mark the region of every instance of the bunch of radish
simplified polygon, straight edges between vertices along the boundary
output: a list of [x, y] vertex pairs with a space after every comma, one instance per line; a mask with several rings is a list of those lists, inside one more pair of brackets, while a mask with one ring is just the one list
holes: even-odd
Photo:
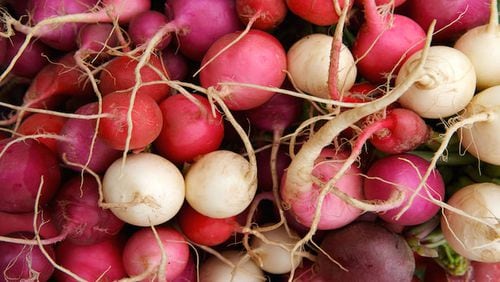
[[446, 281], [495, 281], [500, 275], [500, 118], [500, 62], [498, 8], [497, 0], [426, 1], [422, 0], [52, 0], [5, 1], [0, 1], [0, 261], [0, 281]]

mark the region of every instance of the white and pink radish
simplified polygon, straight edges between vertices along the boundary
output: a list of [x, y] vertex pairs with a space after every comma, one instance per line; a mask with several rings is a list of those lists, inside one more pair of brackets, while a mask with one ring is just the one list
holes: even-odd
[[199, 271], [199, 282], [224, 281], [253, 282], [267, 281], [266, 280], [264, 273], [254, 261], [247, 255], [238, 251], [232, 250], [226, 250], [220, 253], [220, 254], [224, 260], [215, 256], [210, 257], [201, 264]]
[[[422, 117], [435, 119], [448, 117], [457, 113], [464, 109], [471, 100], [474, 95], [476, 87], [476, 74], [473, 65], [466, 55], [456, 49], [446, 46], [432, 46], [429, 50], [428, 59], [424, 67], [425, 72], [419, 80], [399, 98], [398, 102], [404, 107], [413, 110]], [[396, 80], [396, 85], [405, 80], [407, 75], [412, 72], [419, 60], [422, 52], [417, 52], [410, 57], [403, 65], [398, 73]]]
[[103, 194], [105, 205], [109, 205], [112, 212], [119, 218], [127, 223], [138, 226], [149, 226], [161, 224], [166, 222], [175, 216], [180, 209], [184, 201], [185, 193], [185, 185], [183, 176], [177, 167], [172, 163], [161, 156], [150, 153], [141, 153], [128, 156], [125, 163], [120, 159], [113, 162], [107, 170], [103, 178]]
[[472, 184], [461, 188], [448, 199], [447, 204], [452, 208], [445, 208], [441, 220], [441, 227], [444, 237], [452, 248], [458, 253], [468, 259], [475, 261], [489, 263], [496, 263], [500, 262], [500, 228], [498, 222], [500, 215], [500, 186], [496, 184], [486, 182]]

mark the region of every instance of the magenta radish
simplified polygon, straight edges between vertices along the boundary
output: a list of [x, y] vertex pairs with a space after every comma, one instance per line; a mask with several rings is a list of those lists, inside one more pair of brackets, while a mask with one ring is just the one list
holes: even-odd
[[369, 222], [356, 222], [337, 230], [330, 231], [323, 240], [320, 246], [324, 252], [320, 252], [317, 261], [320, 276], [329, 281], [412, 281], [412, 277], [415, 269], [415, 262], [412, 250], [402, 236], [388, 230], [380, 225]]
[[255, 196], [257, 185], [256, 181], [256, 176], [250, 162], [240, 155], [231, 151], [223, 150], [216, 150], [203, 156], [194, 163], [189, 169], [185, 175], [186, 187], [186, 199], [190, 206], [200, 213], [209, 217], [216, 218], [225, 218], [237, 215], [245, 210], [250, 204]]
[[[393, 7], [397, 7], [405, 3], [408, 0], [376, 0], [376, 4], [377, 6], [386, 5], [393, 5]], [[355, 0], [354, 2], [358, 5], [362, 6], [363, 4], [363, 0]]]
[[407, 0], [408, 6], [409, 16], [414, 20], [426, 31], [433, 20], [436, 19], [436, 31], [438, 31], [432, 40], [443, 42], [452, 42], [469, 29], [488, 23], [489, 0], [458, 0], [454, 1], [442, 0], [438, 0], [430, 2], [423, 0]]
[[[415, 155], [407, 154], [398, 154], [382, 158], [374, 162], [368, 169], [366, 178], [363, 185], [364, 194], [367, 200], [386, 200], [390, 198], [392, 193], [399, 191], [403, 192], [405, 199], [401, 205], [392, 209], [385, 211], [379, 213], [379, 217], [388, 222], [406, 226], [424, 223], [438, 213], [440, 207], [435, 201], [444, 201], [444, 183], [440, 173], [437, 169], [433, 169], [429, 177], [424, 180], [422, 178], [431, 163]], [[418, 191], [417, 189], [421, 181], [425, 181], [425, 184]], [[403, 209], [405, 209], [404, 213], [400, 216], [398, 216]], [[416, 193], [416, 197], [411, 196]]]
[[[158, 30], [168, 23], [169, 19], [165, 14], [157, 11], [152, 10], [148, 10], [139, 14], [132, 18], [128, 26], [128, 33], [133, 43], [137, 46], [145, 44], [153, 37]], [[171, 40], [171, 36], [167, 35], [162, 38], [162, 40], [154, 47], [158, 50], [162, 50], [169, 44]]]
[[488, 24], [483, 25], [469, 29], [463, 35], [458, 38], [453, 47], [459, 50], [469, 58], [474, 68], [477, 78], [477, 89], [482, 90], [500, 84], [499, 73], [500, 75], [500, 68], [495, 62], [500, 59], [500, 53], [492, 46], [498, 46], [500, 30], [499, 30], [497, 1], [493, 0], [490, 7], [491, 11], [490, 20]]
[[230, 281], [253, 282], [266, 281], [264, 273], [254, 261], [250, 259], [250, 257], [237, 251], [231, 250], [226, 250], [220, 253], [227, 262], [213, 256], [209, 258], [201, 264], [199, 272], [200, 278], [200, 282], [221, 281]]
[[325, 26], [336, 24], [339, 19], [340, 9], [341, 11], [347, 2], [350, 8], [355, 1], [349, 0], [350, 1], [340, 0], [335, 2], [327, 0], [286, 0], [286, 4], [290, 11], [309, 22], [316, 25]]
[[181, 52], [177, 52], [172, 48], [167, 48], [162, 51], [162, 61], [168, 71], [170, 80], [177, 80], [182, 81], [187, 77], [189, 70], [188, 62], [187, 58], [180, 53]]
[[[64, 137], [64, 141], [58, 141], [57, 145], [58, 153], [61, 159], [68, 163], [67, 166], [72, 169], [77, 171], [81, 171], [86, 168], [96, 173], [102, 173], [108, 168], [110, 164], [121, 156], [122, 152], [111, 147], [99, 136], [93, 136], [96, 134], [95, 129], [96, 121], [83, 119], [70, 118], [64, 124], [59, 134]], [[86, 115], [97, 114], [98, 108], [98, 103], [94, 102], [82, 106], [76, 110], [75, 114]]]
[[[239, 32], [228, 34], [220, 38], [209, 48], [202, 61], [202, 65], [209, 64], [200, 71], [200, 81], [202, 86], [206, 88], [210, 87], [214, 87], [220, 91], [220, 95], [230, 110], [247, 110], [261, 105], [270, 99], [275, 92], [256, 89], [235, 85], [220, 86], [219, 83], [229, 82], [238, 83], [248, 83], [272, 87], [280, 87], [285, 80], [286, 58], [286, 54], [284, 48], [278, 40], [270, 34], [263, 31], [252, 29], [244, 37], [219, 55], [212, 61], [208, 63], [214, 56], [239, 36]], [[266, 76], [261, 74], [266, 72]]]
[[352, 52], [357, 61], [357, 68], [360, 75], [371, 82], [377, 84], [385, 82], [391, 73], [397, 74], [398, 70], [407, 58], [417, 51], [423, 48], [425, 43], [425, 32], [418, 24], [408, 17], [396, 14], [389, 14], [384, 17], [377, 12], [376, 6], [374, 0], [364, 0], [365, 18], [365, 23], [361, 26], [352, 49]]
[[140, 153], [126, 157], [126, 163], [121, 159], [117, 160], [110, 165], [103, 178], [103, 191], [104, 201], [110, 206], [110, 210], [119, 218], [127, 223], [138, 226], [148, 226], [162, 224], [174, 217], [180, 209], [184, 201], [185, 191], [185, 185], [183, 176], [177, 167], [172, 163], [163, 157], [150, 153]]
[[500, 211], [498, 203], [500, 199], [500, 186], [496, 184], [486, 182], [484, 183], [477, 183], [466, 186], [454, 193], [446, 203], [454, 209], [445, 207], [443, 215], [441, 218], [441, 227], [444, 236], [448, 243], [456, 252], [470, 260], [481, 262], [490, 263], [500, 262], [500, 243], [498, 239], [500, 232], [497, 219], [500, 215]]
[[[54, 267], [42, 252], [38, 246], [25, 245], [14, 243], [0, 242], [0, 253], [2, 254], [0, 257], [0, 281], [39, 281], [44, 282], [49, 280], [54, 271]], [[43, 248], [53, 260], [55, 256], [52, 245], [47, 245]], [[12, 235], [13, 236], [21, 238], [27, 238], [28, 233], [17, 233]]]
[[[333, 37], [323, 34], [311, 34], [294, 43], [287, 53], [287, 58], [288, 64], [287, 69], [292, 77], [297, 88], [309, 94], [317, 97], [329, 99], [338, 97], [331, 97], [329, 87], [330, 56], [332, 45]], [[339, 55], [338, 64], [337, 81], [338, 79], [337, 89], [341, 94], [349, 90], [353, 85], [356, 79], [357, 71], [353, 56], [347, 46], [342, 44]]]
[[[12, 213], [0, 212], [0, 236], [5, 236], [12, 233], [34, 233], [34, 219], [35, 215], [34, 212], [18, 213]], [[43, 210], [37, 216], [37, 220], [36, 224], [37, 228], [37, 231], [42, 239], [56, 237], [59, 233], [50, 214]]]
[[187, 243], [181, 234], [171, 227], [164, 226], [156, 228], [157, 236], [150, 228], [142, 228], [135, 232], [127, 241], [124, 247], [122, 259], [126, 271], [129, 276], [135, 276], [149, 273], [150, 275], [144, 278], [158, 277], [158, 281], [171, 281], [181, 274], [188, 264], [190, 256], [189, 247]]
[[62, 185], [52, 203], [53, 212], [53, 216], [56, 225], [67, 241], [77, 244], [88, 245], [104, 241], [117, 234], [124, 227], [124, 222], [118, 218], [108, 209], [104, 209], [99, 206], [99, 187], [95, 178], [89, 175], [85, 175], [72, 178]]
[[[307, 187], [296, 187], [294, 182], [290, 182], [291, 179], [288, 172], [284, 176], [281, 187], [281, 194], [284, 202], [290, 206], [290, 211], [298, 222], [308, 227], [312, 224], [314, 215], [316, 211], [316, 205], [321, 188], [317, 183]], [[324, 200], [321, 215], [318, 225], [318, 229], [332, 229], [341, 227], [353, 221], [361, 214], [361, 210], [345, 202], [333, 194], [328, 194]], [[312, 175], [324, 184], [337, 173], [344, 161], [349, 155], [345, 152], [338, 152], [334, 149], [324, 148], [316, 160]], [[340, 190], [346, 194], [359, 200], [363, 199], [361, 171], [356, 165], [351, 165], [342, 177], [337, 181], [336, 186]]]
[[20, 212], [33, 212], [37, 193], [41, 188], [41, 194], [39, 205], [44, 207], [51, 199], [59, 187], [61, 179], [61, 170], [57, 159], [53, 152], [45, 146], [32, 139], [20, 140], [13, 138], [10, 138], [0, 141], [0, 183], [2, 183], [0, 190], [0, 211], [17, 213]]
[[191, 95], [193, 101], [183, 95], [178, 94], [167, 98], [161, 102], [159, 106], [163, 117], [163, 126], [159, 135], [154, 142], [154, 146], [162, 156], [175, 163], [180, 164], [193, 161], [197, 158], [203, 155], [218, 149], [224, 136], [224, 126], [222, 117], [217, 111], [212, 112], [210, 104], [207, 98], [196, 94]]
[[[127, 277], [122, 260], [122, 253], [123, 243], [121, 239], [116, 236], [101, 242], [88, 245], [81, 245], [65, 240], [57, 245], [55, 250], [57, 263], [82, 279], [89, 281], [115, 281], [119, 279]], [[60, 271], [56, 271], [54, 277], [59, 281], [75, 281], [72, 277]]]
[[252, 25], [253, 28], [264, 30], [270, 30], [278, 26], [284, 19], [286, 15], [288, 10], [286, 5], [285, 0], [236, 0], [236, 9], [239, 17], [244, 24], [247, 24], [251, 21], [255, 21]]
[[[424, 118], [445, 118], [457, 113], [464, 109], [471, 100], [474, 95], [476, 87], [476, 75], [473, 65], [466, 55], [456, 49], [446, 46], [432, 46], [429, 50], [429, 59], [423, 68], [425, 72], [421, 78], [416, 81], [414, 85], [401, 96], [398, 101], [403, 107], [411, 109]], [[420, 57], [421, 52], [417, 52], [410, 57], [402, 66], [396, 78], [396, 85], [405, 79], [415, 66]]]
[[93, 24], [87, 24], [82, 27], [79, 32], [77, 38], [77, 43], [78, 49], [74, 54], [80, 58], [85, 59], [89, 56], [94, 59], [95, 57], [102, 58], [107, 58], [109, 55], [106, 53], [112, 48], [117, 47], [118, 43], [118, 39], [116, 33], [112, 24], [108, 23], [97, 23]]

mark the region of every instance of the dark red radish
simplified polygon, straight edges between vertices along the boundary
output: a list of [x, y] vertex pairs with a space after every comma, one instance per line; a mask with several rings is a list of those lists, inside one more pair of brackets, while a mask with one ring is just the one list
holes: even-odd
[[[150, 228], [145, 227], [135, 232], [127, 241], [124, 248], [122, 257], [125, 269], [129, 276], [135, 276], [149, 271], [150, 275], [149, 278], [162, 274], [158, 279], [166, 279], [166, 281], [170, 281], [174, 279], [182, 273], [188, 264], [190, 256], [189, 247], [183, 236], [177, 231], [170, 227], [165, 226], [161, 227], [156, 227], [156, 231], [159, 241], [153, 232]], [[165, 257], [164, 265], [161, 265], [162, 259], [162, 252]], [[159, 243], [161, 243], [161, 249]]]
[[471, 261], [472, 275], [473, 278], [475, 282], [482, 282], [495, 281], [493, 280], [500, 276], [500, 262], [492, 263], [486, 263], [474, 261]]
[[[2, 242], [0, 240], [0, 281], [38, 281], [42, 282], [49, 281], [54, 271], [54, 267], [48, 259], [47, 259], [38, 246], [34, 245], [25, 245], [16, 243]], [[54, 250], [51, 245], [45, 245], [44, 248], [47, 254], [53, 259], [55, 258]], [[12, 237], [25, 238], [34, 237], [28, 233], [16, 233], [11, 235]]]
[[[57, 245], [55, 249], [56, 259], [58, 264], [86, 281], [115, 281], [127, 277], [122, 260], [122, 255], [123, 243], [120, 237], [116, 236], [101, 242], [88, 245], [81, 245], [65, 240]], [[60, 271], [56, 271], [54, 277], [58, 281], [64, 282], [75, 281], [72, 277]]]
[[8, 46], [6, 38], [0, 37], [0, 65], [2, 65], [3, 67], [5, 60], [6, 62], [6, 58], [7, 46]]
[[[271, 149], [266, 149], [260, 151], [256, 153], [257, 164], [258, 170], [258, 188], [262, 191], [271, 191], [273, 187], [272, 171], [271, 166], [272, 154]], [[276, 153], [275, 161], [276, 163], [276, 170], [277, 180], [282, 179], [284, 172], [292, 160], [288, 154], [288, 150], [287, 150], [281, 146]]]
[[[70, 118], [65, 122], [60, 131], [60, 135], [65, 139], [57, 141], [57, 152], [61, 159], [67, 162], [67, 167], [76, 171], [83, 171], [84, 167], [96, 173], [103, 173], [109, 166], [112, 162], [121, 157], [122, 151], [114, 149], [107, 144], [100, 136], [94, 136], [96, 133], [95, 129], [96, 121], [87, 119]], [[75, 113], [81, 115], [88, 115], [97, 114], [98, 110], [98, 102], [92, 102], [94, 103], [86, 104], [77, 109]]]
[[362, 77], [375, 84], [383, 83], [388, 79], [387, 75], [391, 73], [396, 75], [404, 60], [417, 51], [422, 49], [425, 44], [425, 31], [414, 21], [408, 17], [396, 14], [390, 14], [383, 16], [377, 12], [375, 0], [364, 0], [365, 22], [361, 27], [358, 33], [351, 51], [357, 60], [358, 58], [357, 67], [359, 72]]
[[[232, 110], [247, 110], [261, 105], [270, 99], [275, 93], [271, 91], [255, 89], [243, 86], [233, 85], [220, 86], [217, 84], [226, 82], [241, 83], [248, 83], [271, 87], [280, 87], [285, 80], [286, 60], [286, 54], [284, 48], [278, 40], [268, 33], [259, 30], [251, 29], [247, 34], [228, 49], [216, 57], [214, 56], [239, 36], [239, 32], [228, 34], [218, 39], [210, 48], [205, 55], [201, 64], [207, 66], [200, 71], [200, 81], [202, 86], [206, 88], [213, 86], [220, 90], [220, 94], [227, 106]], [[209, 63], [213, 56], [215, 59]]]
[[79, 58], [86, 59], [89, 55], [91, 59], [99, 58], [106, 58], [110, 56], [106, 53], [112, 48], [117, 47], [118, 43], [118, 39], [113, 25], [109, 23], [96, 23], [94, 24], [87, 24], [82, 27], [79, 32], [77, 38], [77, 43], [78, 49], [75, 55], [81, 57]]
[[[338, 0], [338, 6], [339, 4], [338, 10], [335, 4], [337, 1], [323, 0], [286, 0], [286, 4], [290, 11], [309, 22], [316, 25], [325, 26], [336, 24], [339, 19], [339, 16], [343, 8], [347, 1], [343, 0]], [[348, 4], [351, 6], [353, 5], [354, 1], [350, 0]]]
[[224, 126], [221, 114], [218, 111], [212, 112], [210, 104], [207, 98], [195, 94], [191, 95], [194, 102], [183, 95], [178, 94], [169, 97], [159, 104], [163, 117], [163, 127], [159, 135], [154, 142], [154, 147], [158, 150], [159, 154], [175, 163], [181, 164], [185, 162], [191, 162], [200, 156], [218, 149], [224, 136]]
[[[44, 206], [50, 201], [59, 187], [61, 179], [61, 172], [57, 158], [53, 152], [45, 146], [32, 139], [20, 140], [13, 138], [9, 138], [0, 141], [0, 211], [17, 213], [34, 211], [37, 192], [41, 189], [41, 193], [39, 205]], [[43, 185], [40, 184], [43, 177]]]
[[[67, 119], [63, 117], [59, 116], [41, 113], [34, 113], [26, 118], [20, 125], [17, 131], [20, 134], [25, 135], [46, 134], [50, 134], [58, 136], [63, 126]], [[49, 148], [53, 152], [57, 154], [57, 138], [45, 138], [41, 137], [36, 139], [37, 141], [43, 144]]]
[[246, 111], [246, 114], [249, 119], [251, 125], [256, 127], [257, 129], [269, 132], [279, 131], [283, 132], [288, 127], [297, 122], [302, 111], [303, 104], [301, 99], [292, 96], [281, 94], [276, 94], [263, 104], [255, 108]]
[[[137, 95], [133, 101], [133, 107], [131, 104], [131, 93], [125, 93], [115, 92], [104, 96], [102, 103], [102, 112], [112, 115], [101, 120], [98, 132], [99, 136], [113, 148], [117, 150], [123, 150], [127, 149], [134, 150], [141, 150], [153, 142], [159, 135], [161, 131], [163, 121], [161, 111], [157, 103], [149, 95]], [[128, 114], [132, 106], [132, 113], [131, 128], [128, 122]], [[130, 130], [131, 130], [130, 141], [126, 141]]]
[[[132, 18], [128, 26], [128, 33], [133, 43], [138, 46], [148, 43], [151, 38], [165, 25], [168, 23], [169, 19], [165, 14], [158, 11], [149, 10], [143, 12]], [[156, 50], [161, 50], [168, 46], [172, 38], [170, 35], [165, 35], [162, 39], [155, 47]]]
[[179, 52], [172, 48], [167, 48], [162, 51], [162, 59], [163, 63], [166, 67], [168, 70], [170, 80], [177, 80], [181, 81], [188, 77], [187, 76], [189, 71], [189, 63], [187, 58]]
[[317, 260], [319, 275], [328, 281], [378, 281], [383, 282], [388, 281], [411, 281], [415, 268], [415, 262], [412, 250], [402, 236], [390, 231], [378, 224], [370, 222], [355, 222], [341, 229], [330, 231], [323, 240], [320, 246], [324, 252], [320, 252]]
[[[0, 212], [0, 236], [5, 236], [12, 233], [26, 232], [30, 233], [34, 233], [34, 212], [14, 213]], [[42, 209], [40, 213], [37, 216], [37, 220], [36, 224], [37, 228], [37, 231], [41, 238], [49, 238], [56, 237], [59, 233], [50, 214]]]
[[264, 30], [269, 30], [273, 29], [283, 22], [288, 10], [286, 5], [285, 0], [236, 0], [236, 8], [238, 15], [240, 19], [244, 24], [248, 24], [250, 21], [254, 21], [252, 25], [253, 28]]
[[[114, 92], [130, 92], [136, 84], [135, 72], [138, 65], [139, 61], [134, 58], [126, 56], [118, 56], [111, 60], [103, 69], [99, 77], [99, 89], [104, 96]], [[169, 77], [168, 71], [159, 56], [152, 54], [147, 62], [148, 64], [141, 68], [140, 73], [142, 83], [148, 83], [148, 85], [141, 85], [137, 91], [137, 95], [145, 95], [149, 96], [158, 102], [168, 96], [170, 87], [166, 83], [162, 82], [163, 76], [167, 78]], [[160, 75], [156, 72], [158, 71], [162, 74]]]
[[[367, 177], [364, 182], [363, 187], [366, 199], [371, 200], [386, 200], [390, 198], [392, 193], [399, 191], [403, 192], [405, 199], [400, 206], [383, 212], [379, 213], [379, 217], [388, 222], [405, 226], [420, 224], [430, 219], [439, 212], [440, 208], [436, 201], [444, 201], [444, 182], [442, 177], [438, 170], [434, 168], [428, 178], [424, 180], [424, 185], [420, 185], [427, 170], [431, 163], [418, 156], [410, 154], [397, 154], [384, 157], [372, 163], [367, 172]], [[419, 190], [415, 190], [420, 186]]]
[[116, 217], [110, 210], [101, 208], [99, 204], [99, 189], [98, 184], [94, 177], [85, 174], [83, 177], [79, 176], [73, 177], [62, 185], [53, 201], [53, 216], [56, 225], [62, 234], [65, 235], [65, 240], [79, 245], [91, 245], [109, 239], [117, 234], [124, 227], [124, 222]]

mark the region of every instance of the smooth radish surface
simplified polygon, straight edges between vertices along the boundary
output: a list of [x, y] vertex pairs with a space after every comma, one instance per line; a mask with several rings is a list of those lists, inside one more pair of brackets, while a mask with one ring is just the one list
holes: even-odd
[[[23, 135], [45, 134], [49, 134], [58, 135], [61, 131], [67, 119], [63, 117], [54, 115], [39, 113], [34, 113], [23, 120], [18, 129], [17, 132]], [[36, 138], [37, 141], [45, 145], [55, 153], [57, 153], [57, 140], [54, 138], [41, 138]]]
[[[411, 249], [408, 245], [404, 238], [375, 223], [369, 222], [356, 222], [338, 230], [334, 230], [327, 234], [320, 246], [324, 253], [320, 251], [317, 261], [320, 276], [329, 281], [378, 281], [382, 282], [397, 281], [411, 281], [415, 268], [415, 260]], [[344, 269], [340, 268], [339, 263]]]
[[87, 24], [81, 28], [78, 34], [77, 40], [78, 50], [77, 52], [80, 56], [85, 57], [91, 54], [97, 54], [102, 57], [107, 57], [102, 54], [109, 50], [109, 48], [117, 47], [118, 43], [116, 33], [112, 24], [108, 23], [96, 23], [94, 24]]
[[160, 156], [150, 153], [141, 153], [128, 156], [124, 165], [122, 159], [116, 160], [107, 170], [103, 179], [103, 192], [105, 202], [113, 204], [122, 204], [110, 209], [117, 217], [130, 224], [140, 226], [147, 226], [160, 224], [169, 220], [177, 214], [183, 204], [185, 193], [184, 179], [178, 168], [168, 160]]
[[255, 17], [255, 21], [252, 26], [254, 28], [264, 30], [270, 30], [278, 26], [284, 19], [286, 15], [288, 10], [286, 5], [285, 0], [236, 0], [236, 9], [239, 17], [244, 24], [248, 24], [251, 19]]
[[217, 150], [221, 144], [224, 136], [224, 125], [222, 117], [220, 113], [215, 110], [215, 116], [211, 109], [211, 105], [207, 98], [194, 94], [190, 96], [200, 104], [197, 104], [183, 95], [178, 94], [167, 98], [160, 103], [160, 108], [163, 118], [163, 126], [159, 135], [154, 142], [154, 146], [158, 151], [158, 153], [173, 162], [180, 164], [193, 161], [198, 157], [207, 153]]
[[397, 73], [402, 63], [415, 52], [423, 48], [425, 41], [425, 32], [418, 24], [411, 19], [402, 15], [394, 14], [382, 15], [377, 12], [374, 0], [364, 0], [365, 22], [361, 27], [358, 33], [352, 49], [352, 53], [357, 60], [357, 68], [360, 75], [369, 81], [376, 84], [385, 82], [391, 72]]
[[[133, 101], [133, 107], [131, 103], [131, 92], [125, 93], [115, 92], [105, 96], [102, 101], [102, 112], [112, 116], [101, 119], [98, 134], [109, 146], [117, 150], [125, 150], [128, 144], [128, 149], [133, 150], [141, 150], [150, 144], [157, 138], [161, 131], [163, 123], [162, 113], [157, 103], [150, 96], [144, 95], [137, 95]], [[129, 132], [128, 113], [132, 106], [132, 126], [129, 145], [127, 139]]]
[[239, 226], [235, 215], [227, 218], [212, 218], [199, 213], [186, 203], [179, 212], [177, 218], [182, 233], [192, 242], [206, 246], [216, 246], [228, 240], [236, 231]]
[[[431, 202], [431, 198], [440, 201], [444, 200], [444, 182], [438, 170], [434, 168], [430, 175], [426, 180], [424, 186], [417, 192], [416, 189], [421, 181], [430, 163], [426, 160], [415, 155], [407, 154], [398, 154], [382, 158], [374, 162], [369, 168], [363, 186], [365, 198], [369, 200], [386, 200], [390, 198], [391, 194], [397, 191], [403, 192], [405, 199], [402, 204], [398, 207], [379, 213], [379, 217], [388, 222], [403, 225], [415, 225], [420, 224], [428, 220], [438, 213], [440, 207], [436, 204]], [[409, 204], [409, 208], [397, 219], [397, 215]], [[416, 197], [412, 197], [415, 192], [418, 193]]]
[[[94, 140], [96, 120], [88, 120], [72, 118], [66, 120], [60, 131], [60, 135], [66, 139], [57, 142], [57, 151], [61, 159], [66, 160], [70, 163], [67, 167], [76, 171], [82, 171], [82, 168], [85, 167], [96, 173], [102, 173], [108, 168], [110, 164], [121, 156], [121, 151], [115, 149], [110, 146], [98, 135]], [[76, 114], [86, 115], [97, 114], [98, 108], [98, 103], [94, 102], [82, 106], [75, 111]]]
[[215, 218], [225, 218], [237, 215], [246, 209], [252, 201], [256, 192], [256, 180], [253, 175], [250, 163], [242, 156], [231, 151], [223, 150], [217, 150], [204, 155], [193, 164], [185, 175], [186, 187], [186, 200], [195, 210], [204, 215]]
[[[127, 277], [122, 260], [122, 253], [123, 243], [121, 239], [116, 236], [107, 240], [97, 243], [89, 245], [81, 245], [70, 242], [66, 240], [58, 244], [55, 250], [56, 254], [56, 260], [59, 265], [69, 270], [83, 279], [87, 281], [114, 281]], [[74, 279], [60, 271], [56, 271], [55, 274], [56, 281], [74, 281]]]
[[[500, 243], [498, 239], [500, 232], [497, 219], [500, 217], [500, 186], [493, 183], [483, 182], [485, 183], [477, 183], [466, 186], [455, 192], [447, 202], [451, 206], [467, 214], [467, 217], [449, 209], [445, 209], [441, 222], [441, 227], [444, 237], [452, 248], [458, 253], [468, 259], [481, 262], [492, 263], [500, 262]], [[468, 216], [473, 216], [476, 220], [472, 219]]]
[[[261, 85], [271, 87], [280, 87], [285, 80], [286, 58], [286, 54], [284, 48], [278, 40], [270, 34], [263, 31], [252, 29], [243, 38], [219, 55], [200, 72], [200, 78], [201, 86], [206, 88], [212, 86], [220, 90], [220, 94], [227, 106], [232, 110], [247, 110], [261, 105], [271, 98], [275, 92], [234, 85], [221, 87], [217, 85], [224, 82], [247, 83]], [[239, 32], [234, 32], [226, 35], [220, 38], [209, 48], [202, 61], [203, 66], [222, 49], [239, 36]]]
[[[9, 138], [0, 141], [0, 151], [2, 154], [0, 157], [0, 211], [9, 212], [33, 212], [37, 193], [41, 187], [41, 193], [39, 205], [44, 206], [49, 202], [59, 187], [61, 179], [61, 171], [58, 160], [53, 152], [45, 146], [32, 139], [22, 140], [17, 140], [13, 138]], [[43, 185], [40, 185], [43, 178]]]
[[[392, 5], [395, 7], [397, 7], [401, 5], [407, 1], [408, 0], [375, 0], [377, 5], [377, 6], [386, 5]], [[355, 0], [354, 2], [358, 5], [362, 6], [363, 0]]]
[[[288, 182], [288, 175], [286, 172], [282, 180], [282, 184], [280, 188], [283, 201], [290, 205], [290, 211], [298, 222], [308, 227], [311, 226], [316, 209], [316, 205], [321, 187], [315, 183], [308, 187], [295, 187], [293, 183]], [[361, 214], [361, 210], [354, 207], [332, 194], [328, 194], [325, 198], [322, 209], [318, 229], [332, 229], [344, 226], [356, 219]], [[315, 162], [315, 164], [312, 174], [319, 181], [325, 183], [336, 174], [339, 169], [348, 155], [346, 152], [338, 152], [329, 148], [324, 148]], [[356, 199], [363, 199], [361, 171], [356, 165], [351, 165], [343, 176], [337, 181], [336, 186], [341, 191]]]
[[[17, 59], [16, 63], [12, 69], [11, 73], [18, 76], [29, 78], [33, 78], [43, 67], [49, 63], [48, 57], [49, 58], [53, 57], [54, 51], [40, 41], [32, 41], [23, 52], [21, 56]], [[2, 60], [0, 58], [0, 64], [6, 67], [6, 64], [11, 62], [14, 57], [19, 51], [20, 47], [24, 43], [25, 37], [22, 33], [18, 33], [7, 40], [4, 39], [0, 41], [5, 41], [5, 47], [0, 49], [0, 50], [4, 50], [3, 53], [5, 64], [2, 64]]]
[[[424, 118], [443, 118], [455, 114], [464, 109], [471, 100], [475, 92], [476, 86], [476, 74], [472, 64], [465, 54], [451, 47], [445, 46], [433, 46], [429, 48], [429, 58], [424, 67], [425, 72], [421, 78], [415, 82], [413, 86], [404, 93], [398, 100], [401, 105], [414, 111]], [[421, 57], [421, 52], [417, 52], [408, 59], [401, 68], [396, 79], [396, 85], [402, 82], [415, 67]]]
[[[155, 34], [160, 28], [168, 23], [168, 17], [163, 13], [156, 11], [152, 10], [148, 10], [132, 18], [128, 26], [128, 33], [133, 43], [137, 46], [147, 43]], [[167, 35], [154, 47], [158, 50], [161, 50], [168, 46], [171, 40], [171, 36]]]
[[[187, 243], [181, 234], [171, 227], [164, 226], [156, 228], [158, 240], [152, 230], [148, 228], [142, 228], [135, 232], [127, 241], [123, 250], [123, 263], [126, 271], [129, 276], [138, 275], [148, 271], [154, 270], [148, 278], [157, 277], [159, 272], [163, 272], [165, 280], [158, 281], [171, 281], [183, 272], [188, 264], [190, 256], [189, 247]], [[164, 265], [160, 265], [163, 251], [166, 260]], [[159, 270], [160, 266], [164, 268]]]
[[[287, 69], [293, 79], [296, 86], [301, 90], [314, 96], [325, 98], [331, 98], [328, 83], [330, 63], [330, 54], [332, 45], [333, 37], [323, 34], [318, 33], [309, 35], [294, 43], [287, 53], [287, 60], [288, 64]], [[350, 89], [356, 80], [357, 70], [352, 53], [343, 43], [339, 55], [339, 64], [337, 76], [338, 78], [337, 90], [341, 93]]]
[[265, 280], [264, 273], [254, 261], [248, 256], [246, 256], [242, 253], [232, 250], [226, 250], [220, 253], [223, 257], [233, 264], [232, 266], [216, 257], [210, 257], [202, 264], [199, 271], [200, 282], [223, 281], [254, 282], [259, 282]]
[[283, 224], [279, 228], [261, 233], [270, 242], [265, 242], [257, 237], [252, 240], [251, 247], [253, 252], [256, 256], [255, 261], [261, 268], [263, 270], [269, 273], [276, 274], [284, 274], [289, 272], [301, 264], [302, 258], [296, 254], [293, 255], [293, 262], [291, 259], [292, 253], [290, 252], [299, 239], [298, 235], [291, 230], [290, 235]]
[[170, 80], [178, 80], [183, 81], [187, 76], [189, 71], [190, 71], [188, 63], [188, 59], [179, 52], [172, 48], [167, 48], [162, 51], [162, 61], [168, 70]]
[[[34, 233], [34, 219], [35, 215], [34, 212], [18, 213], [12, 213], [0, 212], [0, 222], [3, 222], [0, 226], [0, 236], [4, 236], [12, 233], [25, 232]], [[37, 215], [37, 223], [36, 221], [37, 231], [41, 238], [47, 238], [56, 237], [59, 233], [49, 212], [44, 211], [46, 210], [41, 210], [41, 214]]]
[[498, 118], [498, 108], [500, 104], [500, 86], [495, 86], [486, 89], [475, 95], [472, 100], [466, 108], [462, 115], [463, 118], [473, 117], [475, 115], [482, 113], [488, 113], [488, 120], [474, 123], [470, 126], [460, 128], [459, 132], [462, 147], [482, 161], [496, 165], [500, 165], [500, 147], [497, 145], [500, 141], [498, 132], [500, 131], [500, 121]]
[[479, 26], [468, 30], [463, 35], [458, 38], [453, 47], [459, 50], [469, 58], [474, 67], [477, 78], [477, 88], [480, 90], [493, 86], [500, 85], [500, 67], [497, 63], [500, 59], [500, 54], [495, 47], [500, 43], [500, 27], [498, 21], [498, 14], [497, 1], [492, 1], [490, 9], [491, 9], [490, 21], [488, 24]]
[[[340, 10], [345, 6], [347, 1], [343, 0], [339, 0], [338, 4], [340, 8], [338, 12], [333, 1], [327, 0], [286, 0], [286, 4], [290, 11], [309, 22], [316, 25], [325, 26], [336, 24], [339, 19]], [[355, 1], [349, 0], [349, 6], [351, 7]]]
[[82, 177], [78, 176], [74, 177], [64, 183], [51, 203], [53, 211], [53, 217], [56, 225], [62, 234], [67, 234], [65, 240], [80, 245], [88, 245], [104, 241], [116, 235], [124, 227], [124, 222], [118, 218], [108, 209], [104, 209], [99, 206], [99, 189], [98, 184], [94, 177], [86, 175]]

